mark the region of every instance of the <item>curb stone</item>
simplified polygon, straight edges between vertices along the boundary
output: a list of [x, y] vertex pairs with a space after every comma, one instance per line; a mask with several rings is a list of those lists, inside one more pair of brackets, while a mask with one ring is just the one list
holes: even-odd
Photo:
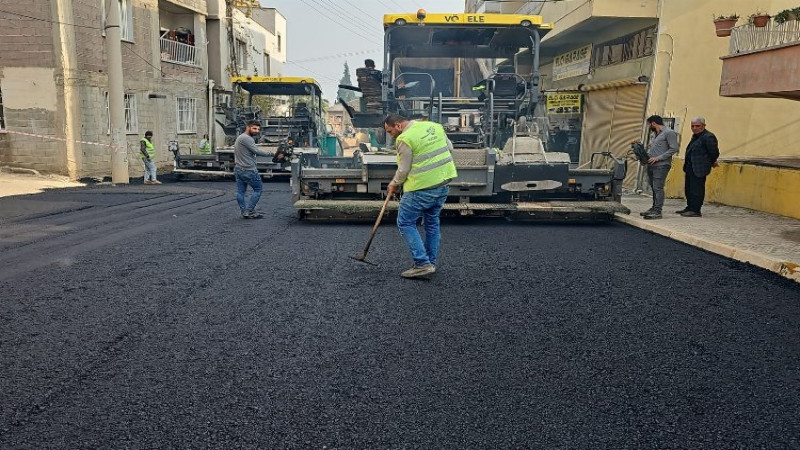
[[653, 223], [638, 219], [625, 214], [617, 213], [616, 218], [619, 222], [676, 240], [728, 258], [763, 268], [800, 283], [800, 263], [780, 260], [761, 253], [736, 248], [729, 245], [671, 230]]

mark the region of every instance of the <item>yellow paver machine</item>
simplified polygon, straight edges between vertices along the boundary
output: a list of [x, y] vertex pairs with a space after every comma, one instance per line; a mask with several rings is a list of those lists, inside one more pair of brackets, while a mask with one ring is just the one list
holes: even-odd
[[301, 77], [273, 77], [241, 76], [231, 78], [234, 102], [232, 107], [224, 109], [224, 121], [220, 122], [225, 134], [225, 145], [215, 148], [208, 154], [184, 154], [174, 147], [175, 161], [174, 172], [179, 175], [190, 174], [232, 176], [234, 164], [233, 143], [238, 135], [242, 133], [250, 120], [257, 120], [261, 125], [260, 135], [254, 137], [259, 148], [274, 155], [285, 153], [285, 158], [257, 157], [257, 167], [263, 177], [281, 176], [290, 177], [290, 160], [293, 155], [308, 151], [326, 157], [335, 157], [341, 155], [341, 147], [335, 137], [326, 133], [323, 115], [321, 87], [313, 78]]
[[[435, 121], [443, 126], [454, 147], [452, 153], [459, 175], [450, 185], [450, 194], [442, 215], [497, 217], [539, 220], [548, 219], [610, 221], [616, 212], [630, 212], [620, 202], [622, 181], [625, 177], [626, 163], [608, 152], [592, 154], [590, 163], [578, 168], [566, 153], [544, 151], [544, 133], [536, 116], [540, 93], [539, 52], [540, 40], [553, 27], [535, 15], [484, 14], [427, 14], [421, 10], [414, 14], [384, 15], [384, 69], [373, 73], [358, 73], [359, 87], [350, 87], [365, 94], [359, 111], [345, 103], [355, 126], [382, 131], [382, 119], [389, 113], [397, 113], [411, 119]], [[301, 219], [365, 219], [377, 217], [396, 167], [396, 158], [390, 141], [380, 148], [365, 145], [351, 158], [334, 158], [311, 154], [300, 155], [292, 162], [292, 186], [294, 205]], [[396, 210], [397, 202], [389, 202], [389, 211]]]

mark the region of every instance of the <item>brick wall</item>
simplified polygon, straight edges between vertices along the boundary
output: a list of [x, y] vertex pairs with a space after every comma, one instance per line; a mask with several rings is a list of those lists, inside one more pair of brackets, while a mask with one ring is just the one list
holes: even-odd
[[[52, 14], [50, 2], [46, 0], [29, 0], [25, 1], [1, 1], [3, 11], [8, 11], [0, 14], [0, 67], [54, 67], [53, 49], [54, 45], [53, 33], [55, 29], [50, 22]], [[39, 18], [44, 20], [36, 20], [27, 17]]]

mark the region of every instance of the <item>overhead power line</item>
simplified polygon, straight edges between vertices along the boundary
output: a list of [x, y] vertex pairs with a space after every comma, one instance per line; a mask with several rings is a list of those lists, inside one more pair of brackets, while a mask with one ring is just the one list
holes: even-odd
[[92, 26], [81, 25], [50, 20], [27, 15], [3, 10], [0, 10], [0, 13], [3, 13], [20, 17], [26, 18], [32, 20], [40, 21], [49, 23], [58, 24], [76, 27], [81, 28], [93, 29], [97, 30], [101, 30], [104, 28]]
[[306, 0], [300, 0], [305, 4], [324, 16], [326, 18], [334, 22], [343, 28], [363, 38], [372, 41], [376, 38], [366, 36], [358, 31], [354, 29], [339, 21], [335, 20], [327, 14], [314, 6], [314, 4]]
[[304, 59], [289, 61], [285, 62], [288, 64], [292, 64], [308, 62], [313, 62], [333, 59], [337, 59], [341, 58], [368, 54], [372, 53], [381, 52], [381, 49], [372, 49], [370, 50], [364, 50], [358, 51], [348, 52], [332, 55]]
[[[357, 25], [360, 29], [364, 29], [367, 33], [372, 33], [377, 30], [369, 25], [373, 23], [373, 19], [366, 16], [366, 15], [361, 8], [356, 7], [351, 10], [348, 10], [338, 5], [335, 0], [320, 0], [329, 4], [331, 9], [336, 9], [335, 14], [351, 24]], [[362, 18], [355, 17], [354, 13], [360, 13]]]

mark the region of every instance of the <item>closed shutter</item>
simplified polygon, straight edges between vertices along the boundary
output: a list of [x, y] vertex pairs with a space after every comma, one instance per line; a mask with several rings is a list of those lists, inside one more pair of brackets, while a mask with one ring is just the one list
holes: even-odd
[[[614, 87], [607, 89], [593, 90], [586, 93], [580, 160], [581, 164], [588, 162], [593, 152], [610, 152], [619, 158], [628, 158], [631, 141], [640, 139], [645, 117], [646, 85], [637, 84], [621, 87]], [[628, 163], [628, 171], [622, 186], [631, 189], [635, 188], [638, 169], [638, 163], [629, 158]]]

